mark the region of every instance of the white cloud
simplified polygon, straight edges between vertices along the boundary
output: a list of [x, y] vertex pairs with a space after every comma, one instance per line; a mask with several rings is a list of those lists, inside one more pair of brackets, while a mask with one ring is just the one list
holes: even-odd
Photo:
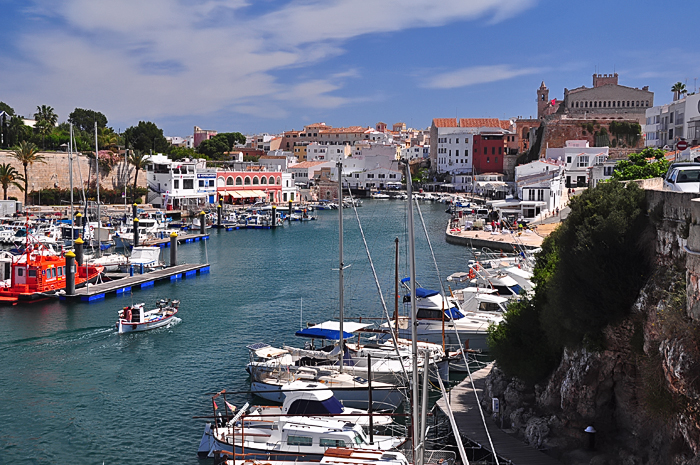
[[422, 87], [441, 89], [449, 89], [505, 80], [520, 76], [538, 73], [544, 71], [540, 68], [514, 68], [509, 65], [493, 65], [489, 66], [478, 66], [462, 68], [454, 71], [434, 74], [425, 79]]
[[[487, 16], [492, 21], [499, 21], [532, 5], [533, 0], [443, 0], [439, 6], [428, 0], [388, 0], [381, 2], [366, 0], [294, 0], [275, 10], [253, 17], [247, 0], [147, 0], [62, 0], [34, 0], [26, 11], [34, 21], [16, 36], [21, 59], [8, 59], [0, 49], [0, 68], [13, 70], [11, 80], [3, 79], [3, 91], [11, 91], [14, 100], [50, 104], [63, 116], [76, 107], [92, 108], [104, 111], [111, 120], [125, 121], [190, 114], [208, 114], [225, 109], [247, 114], [278, 116], [300, 107], [327, 109], [340, 107], [360, 100], [338, 95], [346, 80], [360, 77], [357, 69], [340, 70], [319, 76], [280, 79], [276, 75], [279, 71], [319, 64], [329, 57], [341, 54], [343, 42], [361, 35], [397, 31], [409, 28], [441, 26], [451, 22]], [[432, 87], [454, 87], [494, 79], [473, 77], [481, 70], [497, 70], [504, 79], [528, 72], [500, 67], [472, 68], [471, 79], [465, 71], [449, 73], [430, 79]], [[256, 111], [255, 107], [275, 110], [270, 113]]]

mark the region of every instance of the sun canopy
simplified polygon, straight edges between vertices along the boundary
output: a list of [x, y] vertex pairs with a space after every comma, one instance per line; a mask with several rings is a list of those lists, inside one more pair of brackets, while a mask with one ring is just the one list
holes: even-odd
[[[340, 323], [337, 321], [327, 321], [320, 324], [297, 331], [295, 335], [302, 337], [307, 337], [311, 338], [335, 340], [339, 340], [340, 336]], [[344, 322], [343, 329], [343, 338], [346, 339], [351, 338], [355, 335], [351, 334], [372, 325], [354, 322]]]

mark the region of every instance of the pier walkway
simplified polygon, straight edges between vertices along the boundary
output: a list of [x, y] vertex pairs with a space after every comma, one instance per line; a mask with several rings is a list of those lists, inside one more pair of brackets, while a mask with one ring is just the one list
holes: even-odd
[[[468, 377], [448, 393], [450, 404], [461, 436], [478, 445], [489, 452], [493, 453], [487, 437], [469, 377]], [[494, 447], [500, 463], [508, 463], [514, 465], [561, 465], [561, 462], [526, 444], [519, 439], [498, 428], [490, 415], [485, 415], [486, 424]], [[482, 400], [486, 377], [490, 373], [493, 363], [486, 367], [472, 373], [476, 391]], [[447, 412], [444, 396], [436, 403], [443, 412]]]
[[[178, 244], [196, 242], [209, 239], [209, 234], [198, 234], [190, 234], [178, 235], [177, 240]], [[148, 239], [141, 242], [141, 246], [156, 246], [162, 248], [170, 247], [170, 239], [169, 235], [159, 239]]]
[[74, 295], [59, 295], [59, 300], [91, 302], [104, 299], [107, 293], [121, 294], [130, 292], [134, 289], [150, 287], [154, 285], [156, 281], [168, 279], [172, 281], [194, 277], [197, 273], [202, 274], [209, 273], [209, 264], [182, 264], [142, 274], [137, 274], [119, 279], [98, 284], [92, 284], [80, 288], [76, 290]]

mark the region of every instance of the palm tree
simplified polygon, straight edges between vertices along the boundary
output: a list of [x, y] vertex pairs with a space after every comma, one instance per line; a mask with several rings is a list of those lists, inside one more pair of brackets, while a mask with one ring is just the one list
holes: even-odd
[[674, 94], [674, 100], [678, 100], [683, 94], [687, 93], [686, 85], [682, 83], [679, 81], [673, 85], [671, 89]]
[[36, 122], [36, 127], [42, 136], [42, 145], [45, 150], [45, 135], [50, 133], [56, 125], [58, 117], [51, 106], [42, 105], [37, 107], [37, 111], [34, 115]]
[[24, 191], [24, 187], [17, 181], [24, 181], [24, 179], [20, 173], [9, 163], [0, 164], [0, 184], [2, 187], [4, 196], [4, 200], [7, 200], [7, 190], [11, 185], [17, 187], [20, 191]]
[[132, 194], [133, 200], [135, 201], [136, 190], [137, 186], [138, 174], [140, 170], [144, 170], [151, 156], [140, 151], [134, 149], [128, 157], [128, 163], [135, 167], [135, 175]]
[[22, 141], [19, 145], [14, 147], [13, 150], [12, 156], [22, 164], [24, 169], [24, 205], [27, 206], [28, 196], [28, 178], [27, 167], [37, 162], [45, 163], [44, 156], [38, 154], [38, 149], [36, 145], [30, 142]]

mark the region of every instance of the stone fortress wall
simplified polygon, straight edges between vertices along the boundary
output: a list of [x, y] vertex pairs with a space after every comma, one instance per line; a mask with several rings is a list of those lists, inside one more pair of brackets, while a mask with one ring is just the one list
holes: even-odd
[[[28, 166], [28, 191], [58, 187], [62, 189], [68, 189], [70, 185], [68, 152], [39, 152], [45, 159], [45, 163], [38, 163]], [[132, 166], [128, 166], [128, 174], [124, 172], [124, 161], [113, 167], [109, 174], [100, 176], [100, 187], [106, 189], [121, 189], [127, 174], [129, 180], [128, 184], [133, 186], [134, 170]], [[87, 181], [90, 160], [85, 156], [74, 154], [73, 163], [73, 185], [76, 189], [81, 187], [81, 176], [84, 185]], [[9, 151], [0, 151], [0, 163], [10, 163], [23, 175], [23, 166], [13, 157]], [[23, 201], [23, 193], [12, 185], [8, 190], [8, 196], [14, 196]], [[146, 187], [146, 171], [140, 171], [138, 178], [138, 187]], [[93, 162], [92, 178], [94, 183], [94, 160]]]

